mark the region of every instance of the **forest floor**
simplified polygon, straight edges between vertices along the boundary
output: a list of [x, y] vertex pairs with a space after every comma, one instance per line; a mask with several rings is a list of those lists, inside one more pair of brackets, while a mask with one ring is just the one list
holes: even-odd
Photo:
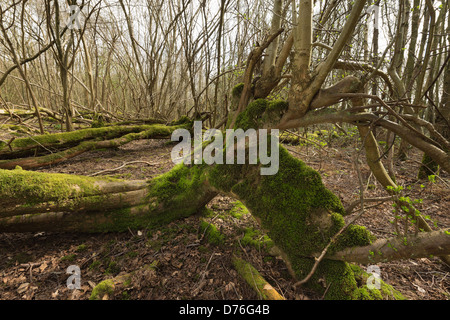
[[[123, 290], [118, 291], [109, 299], [132, 300], [186, 299], [221, 300], [250, 300], [260, 298], [238, 274], [234, 268], [231, 259], [234, 252], [239, 251], [284, 298], [291, 300], [317, 300], [322, 298], [304, 290], [293, 291], [293, 282], [283, 261], [269, 256], [264, 249], [263, 234], [250, 214], [237, 215], [232, 213], [240, 210], [235, 200], [224, 196], [218, 196], [208, 206], [208, 214], [202, 213], [170, 224], [158, 230], [146, 230], [101, 234], [36, 233], [24, 234], [0, 234], [0, 300], [84, 300], [89, 299], [94, 286], [102, 281], [121, 274], [134, 272], [132, 279]], [[38, 170], [44, 172], [90, 175], [106, 169], [116, 168], [127, 162], [144, 161], [128, 165], [119, 170], [105, 173], [115, 177], [131, 180], [140, 180], [154, 177], [171, 169], [170, 149], [174, 146], [160, 140], [145, 140], [133, 142], [116, 150], [101, 150], [85, 154], [59, 165]], [[358, 199], [360, 186], [353, 159], [359, 155], [361, 172], [364, 179], [365, 198], [386, 197], [385, 193], [371, 175], [362, 154], [357, 154], [353, 144], [340, 142], [323, 147], [312, 145], [286, 145], [292, 154], [320, 172], [327, 187], [340, 197], [345, 206]], [[411, 300], [450, 300], [450, 269], [437, 258], [422, 259], [379, 263], [381, 278]], [[416, 180], [421, 154], [411, 152], [409, 159], [395, 164], [397, 182], [404, 187], [411, 199], [423, 199], [420, 209], [423, 214], [429, 215], [439, 228], [450, 226], [450, 175], [443, 174], [433, 182]], [[391, 237], [396, 229], [389, 221], [393, 219], [392, 207], [390, 201], [379, 205], [367, 204], [366, 212], [356, 223], [366, 227], [378, 237]], [[202, 219], [213, 223], [224, 236], [220, 244], [209, 241], [200, 227]], [[81, 290], [69, 290], [65, 284], [69, 276], [66, 271], [71, 264], [81, 268]]]

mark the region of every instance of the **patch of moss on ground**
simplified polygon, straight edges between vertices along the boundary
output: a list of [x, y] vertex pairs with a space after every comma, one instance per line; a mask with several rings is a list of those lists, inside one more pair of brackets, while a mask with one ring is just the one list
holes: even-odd
[[75, 260], [76, 258], [76, 254], [69, 254], [71, 255], [67, 255], [60, 258], [61, 261], [66, 261], [71, 262]]
[[87, 250], [87, 246], [84, 244], [82, 244], [80, 245], [76, 248], [77, 253], [78, 252], [83, 252]]
[[359, 285], [358, 291], [355, 294], [354, 298], [361, 300], [405, 300], [406, 298], [398, 291], [394, 289], [391, 285], [387, 284], [382, 280], [380, 278], [380, 289], [370, 289], [366, 286], [371, 275], [369, 274], [360, 267], [352, 264], [350, 266], [352, 270]]
[[106, 275], [113, 275], [118, 274], [121, 270], [120, 266], [119, 265], [116, 261], [110, 261], [107, 263], [107, 267], [104, 273]]
[[205, 221], [201, 221], [200, 226], [200, 235], [204, 235], [208, 242], [214, 245], [223, 245], [225, 241], [225, 235], [221, 233], [215, 225], [211, 223], [209, 223]]
[[246, 246], [252, 246], [256, 248], [257, 249], [261, 249], [270, 250], [274, 245], [273, 241], [265, 234], [263, 233], [259, 230], [252, 228], [246, 228], [244, 231], [244, 235], [242, 239], [240, 241], [241, 245]]
[[88, 270], [98, 270], [101, 264], [101, 261], [97, 260], [94, 261], [89, 265]]
[[94, 288], [91, 294], [90, 299], [91, 300], [102, 300], [105, 295], [111, 296], [114, 292], [115, 287], [114, 282], [113, 280], [109, 279], [101, 282], [96, 286]]
[[230, 211], [230, 215], [237, 219], [242, 219], [244, 215], [250, 214], [248, 210], [240, 201], [237, 201], [233, 203], [233, 206], [231, 210]]
[[207, 218], [212, 218], [217, 215], [216, 214], [213, 210], [209, 209], [211, 208], [204, 207], [203, 209], [202, 207], [201, 213], [200, 211], [202, 217]]

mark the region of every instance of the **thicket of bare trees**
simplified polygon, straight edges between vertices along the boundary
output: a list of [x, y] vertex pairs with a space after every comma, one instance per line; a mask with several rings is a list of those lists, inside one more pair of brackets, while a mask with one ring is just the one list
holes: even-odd
[[[302, 64], [308, 64], [311, 70], [323, 62], [336, 42], [352, 6], [342, 1], [313, 1], [296, 17], [292, 15], [293, 9], [298, 15], [298, 5], [293, 1], [247, 1], [239, 0], [195, 1], [191, 0], [158, 2], [154, 1], [23, 1], [3, 1], [1, 10], [2, 36], [0, 80], [2, 101], [8, 106], [42, 107], [61, 114], [66, 130], [73, 130], [73, 116], [90, 112], [101, 112], [122, 118], [155, 117], [173, 119], [189, 113], [211, 112], [213, 124], [226, 117], [230, 90], [234, 85], [242, 80], [248, 55], [254, 47], [264, 42], [267, 37], [282, 28], [284, 32], [272, 42], [262, 58], [257, 60], [252, 78], [263, 76], [264, 81], [256, 82], [256, 98], [268, 96], [278, 84], [278, 97], [288, 97], [291, 78], [305, 75], [295, 71]], [[335, 84], [336, 80], [351, 73], [362, 75], [371, 88], [370, 93], [379, 95], [386, 101], [402, 101], [405, 112], [433, 123], [442, 118], [441, 111], [445, 106], [445, 66], [449, 64], [446, 53], [448, 46], [448, 5], [446, 1], [416, 1], [380, 2], [380, 7], [366, 6], [354, 24], [354, 32], [344, 40], [338, 61], [322, 81], [325, 86]], [[314, 44], [310, 50], [304, 50], [293, 44], [294, 32], [301, 41]], [[308, 34], [308, 25], [314, 28]]]
[[[190, 112], [213, 112], [213, 122], [226, 114], [225, 100], [232, 86], [238, 82], [249, 50], [266, 35], [267, 6], [264, 1], [178, 1], [21, 1], [2, 3], [2, 32], [1, 84], [3, 100], [12, 106], [25, 106], [34, 107], [30, 96], [34, 95], [38, 106], [65, 114], [64, 122], [67, 130], [71, 129], [71, 117], [88, 112], [104, 112], [119, 118], [160, 117], [164, 119], [177, 118]], [[78, 5], [82, 12], [71, 11], [70, 5]], [[21, 77], [19, 65], [26, 73]], [[33, 94], [26, 87], [27, 81]]]
[[[141, 222], [147, 211], [157, 215], [157, 221], [162, 222], [194, 212], [221, 191], [241, 200], [268, 231], [295, 277], [309, 279], [308, 270], [314, 270], [340, 235], [357, 241], [355, 251], [341, 247], [327, 260], [362, 261], [374, 250], [386, 259], [436, 253], [448, 264], [450, 249], [448, 231], [435, 233], [410, 202], [399, 195], [392, 163], [395, 157], [405, 159], [411, 146], [425, 153], [421, 175], [436, 174], [437, 168], [450, 173], [450, 57], [450, 22], [448, 1], [426, 0], [370, 1], [252, 0], [88, 1], [54, 1], [10, 0], [0, 4], [0, 97], [4, 114], [43, 132], [49, 118], [56, 120], [64, 131], [74, 131], [74, 123], [95, 124], [99, 121], [119, 122], [141, 119], [165, 124], [183, 117], [208, 119], [207, 126], [220, 128], [250, 125], [258, 129], [295, 129], [320, 124], [343, 124], [357, 127], [366, 153], [367, 162], [374, 176], [405, 215], [412, 214], [418, 230], [431, 232], [426, 236], [416, 234], [406, 242], [419, 244], [413, 253], [408, 246], [384, 253], [336, 220], [334, 213], [345, 214], [319, 185], [313, 194], [301, 195], [315, 201], [314, 210], [294, 214], [299, 195], [294, 192], [288, 196], [273, 188], [272, 178], [255, 179], [255, 167], [245, 166], [234, 170], [221, 166], [199, 167], [179, 167], [147, 186], [139, 183], [108, 183], [102, 180], [73, 180], [61, 206], [53, 204], [57, 193], [45, 195], [35, 209], [16, 208], [17, 203], [26, 198], [27, 190], [22, 189], [15, 195], [2, 191], [14, 200], [0, 216], [0, 229], [17, 231], [68, 225], [68, 230], [98, 229], [98, 224], [110, 230], [121, 229], [115, 223], [134, 225]], [[83, 142], [84, 137], [58, 136], [70, 148], [55, 155], [17, 159], [37, 146], [55, 145], [55, 141], [44, 140], [2, 142], [0, 148], [8, 159], [0, 161], [0, 168], [12, 169], [17, 165], [29, 169], [61, 161], [98, 146]], [[149, 125], [113, 133], [104, 145], [118, 146], [132, 139], [166, 136], [175, 128]], [[296, 167], [298, 178], [276, 180], [300, 190], [305, 181], [315, 181], [315, 176], [300, 164], [283, 155], [279, 174]], [[295, 233], [279, 235], [276, 230], [289, 230], [296, 222], [308, 237], [319, 229], [328, 241], [304, 248], [293, 245], [298, 239]], [[104, 213], [84, 219], [80, 214], [59, 215], [59, 211], [92, 212], [100, 209], [97, 202], [99, 195], [112, 199], [108, 208], [115, 209], [111, 222]], [[283, 197], [286, 208], [262, 206], [249, 192], [249, 184], [254, 187], [253, 193], [261, 198], [265, 195], [275, 203]], [[13, 186], [19, 186], [23, 172], [2, 173], [3, 179]], [[171, 185], [180, 195], [170, 200], [160, 192], [169, 190]], [[325, 264], [325, 275], [335, 267], [346, 273], [344, 264]], [[287, 104], [268, 105], [260, 99], [270, 100], [283, 99]], [[38, 189], [42, 176], [30, 174], [30, 178]], [[388, 145], [384, 151], [379, 148], [380, 131]], [[34, 215], [32, 220], [10, 218], [30, 213]], [[321, 257], [305, 264], [305, 256]], [[88, 132], [92, 136], [105, 134], [100, 130]], [[34, 115], [33, 122], [26, 122], [22, 117]], [[389, 239], [380, 243], [381, 248], [395, 240]], [[74, 199], [73, 188], [82, 191]], [[119, 202], [125, 193], [130, 201]], [[122, 217], [124, 207], [132, 211]], [[335, 280], [338, 288], [346, 280]], [[271, 219], [270, 214], [278, 214], [277, 219]]]

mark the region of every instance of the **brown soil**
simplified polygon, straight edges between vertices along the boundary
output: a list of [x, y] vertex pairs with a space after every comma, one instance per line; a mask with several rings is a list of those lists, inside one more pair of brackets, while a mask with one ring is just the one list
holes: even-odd
[[[201, 214], [173, 223], [158, 230], [142, 230], [123, 233], [93, 234], [38, 233], [34, 234], [0, 234], [0, 299], [7, 300], [49, 299], [54, 300], [88, 300], [94, 286], [104, 280], [126, 273], [134, 272], [131, 282], [109, 299], [152, 300], [201, 299], [206, 300], [249, 300], [260, 298], [238, 275], [231, 262], [233, 252], [240, 251], [278, 292], [287, 299], [318, 299], [322, 298], [300, 289], [296, 293], [292, 287], [293, 283], [283, 262], [270, 256], [261, 247], [241, 244], [246, 228], [258, 228], [257, 224], [249, 214], [238, 220], [229, 214], [235, 200], [219, 195], [207, 206], [213, 213], [207, 220], [214, 223], [225, 236], [225, 243], [221, 245], [210, 244], [200, 229], [200, 221], [206, 218]], [[112, 169], [133, 161], [144, 161], [126, 166], [121, 170], [103, 173], [126, 179], [147, 179], [168, 171], [172, 166], [170, 155], [171, 146], [166, 141], [137, 141], [115, 150], [105, 150], [88, 153], [59, 165], [39, 171], [89, 175], [107, 169]], [[414, 300], [448, 300], [450, 296], [450, 269], [437, 258], [425, 258], [417, 260], [399, 261], [379, 264], [382, 279], [401, 292], [406, 298]], [[298, 157], [320, 172], [327, 187], [340, 197], [345, 205], [357, 200], [360, 188], [353, 160], [356, 154], [354, 146], [331, 145], [325, 148], [310, 146], [287, 146], [293, 155]], [[416, 176], [420, 154], [412, 154], [410, 160], [396, 164], [397, 182], [406, 187], [411, 185], [408, 195], [413, 199], [423, 199], [420, 209], [441, 227], [449, 227], [450, 189], [449, 175], [443, 174], [434, 184], [427, 181], [417, 181]], [[380, 237], [392, 236], [395, 229], [389, 221], [393, 218], [391, 203], [387, 202], [379, 205], [367, 204], [367, 211], [358, 222]], [[364, 180], [365, 198], [382, 197], [387, 195], [370, 175], [363, 155], [359, 155], [361, 162], [360, 166]], [[69, 276], [66, 271], [71, 264], [81, 268], [81, 290], [69, 290], [65, 284]], [[152, 264], [151, 269], [141, 267]]]

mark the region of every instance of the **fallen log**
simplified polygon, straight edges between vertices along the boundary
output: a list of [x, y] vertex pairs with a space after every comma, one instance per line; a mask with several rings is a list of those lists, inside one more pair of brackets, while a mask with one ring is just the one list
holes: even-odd
[[[128, 182], [104, 177], [87, 177], [26, 171], [18, 169], [0, 171], [0, 232], [34, 232], [45, 231], [68, 232], [117, 232], [147, 228], [156, 228], [175, 220], [190, 216], [198, 212], [220, 192], [241, 201], [250, 211], [275, 244], [280, 255], [285, 261], [293, 277], [299, 279], [309, 273], [314, 263], [313, 253], [321, 251], [338, 230], [343, 227], [345, 210], [337, 197], [325, 188], [318, 173], [280, 147], [280, 172], [273, 176], [260, 176], [261, 165], [205, 165], [177, 165], [169, 172], [149, 181]], [[311, 288], [323, 294], [325, 289], [321, 284], [324, 280], [327, 284], [326, 299], [358, 299], [363, 292], [358, 287], [353, 270], [346, 262], [327, 260], [322, 262], [316, 273], [308, 283]], [[329, 252], [337, 252], [349, 247], [370, 245], [374, 237], [364, 228], [351, 224]]]
[[[184, 126], [142, 125], [144, 126], [124, 126], [86, 129], [72, 132], [36, 136], [28, 138], [16, 139], [9, 144], [0, 142], [0, 159], [7, 159], [5, 160], [0, 160], [0, 169], [13, 169], [19, 166], [24, 169], [28, 170], [56, 164], [62, 162], [86, 152], [98, 149], [115, 148], [140, 139], [166, 139], [170, 138], [173, 131], [180, 128], [184, 128]], [[37, 156], [33, 156], [37, 149], [45, 155]], [[56, 148], [66, 149], [62, 151], [50, 152]]]

